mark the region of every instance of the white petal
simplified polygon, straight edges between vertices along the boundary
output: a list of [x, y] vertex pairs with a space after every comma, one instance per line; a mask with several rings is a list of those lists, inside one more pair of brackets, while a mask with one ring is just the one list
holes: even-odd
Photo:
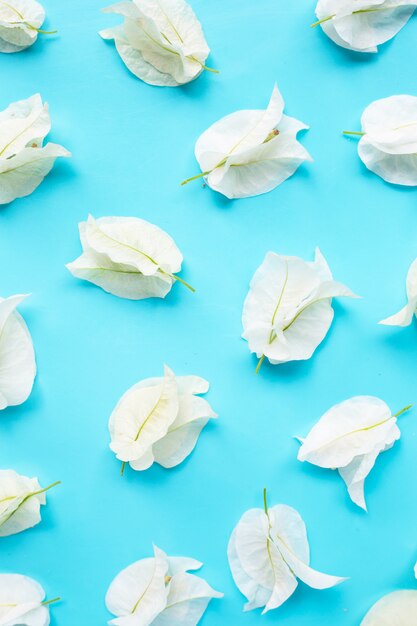
[[[153, 444], [167, 434], [170, 425], [174, 422], [178, 412], [178, 395], [174, 373], [165, 366], [165, 376], [163, 382], [159, 385], [146, 388], [133, 387], [123, 395], [110, 417], [109, 426], [111, 437], [111, 448], [121, 461], [137, 461], [145, 455], [150, 456]], [[148, 461], [145, 466], [150, 466]]]
[[358, 152], [359, 156], [367, 168], [379, 176], [384, 180], [390, 183], [408, 186], [417, 186], [417, 154], [391, 154], [380, 150], [371, 143], [369, 138], [365, 135], [361, 139], [358, 145]]
[[0, 470], [0, 537], [16, 534], [36, 525], [41, 521], [40, 507], [46, 503], [45, 493], [41, 488], [36, 478], [29, 478], [22, 476], [11, 470]]
[[37, 94], [27, 99], [13, 103], [0, 113], [0, 158], [6, 159], [16, 154], [33, 142], [37, 145], [40, 140], [44, 139], [49, 132], [51, 127], [48, 105], [43, 103], [40, 95]]
[[0, 626], [49, 626], [50, 621], [48, 607], [41, 604], [45, 597], [45, 593], [41, 586], [34, 580], [26, 576], [15, 574], [0, 574]]
[[406, 287], [408, 302], [406, 306], [398, 313], [385, 319], [380, 322], [381, 324], [390, 325], [406, 326], [410, 325], [417, 310], [417, 258], [411, 265], [407, 274]]
[[389, 594], [381, 598], [369, 611], [361, 623], [361, 626], [415, 626], [416, 622], [417, 608], [417, 590], [400, 590]]
[[148, 558], [136, 562], [120, 572], [113, 581], [108, 590], [105, 601], [108, 610], [119, 618], [108, 622], [113, 625], [123, 625], [148, 626], [166, 606], [167, 598], [167, 591], [165, 585], [165, 579], [168, 569], [168, 562], [166, 554], [154, 545], [154, 558]]
[[18, 52], [32, 45], [37, 39], [37, 31], [41, 26], [45, 18], [45, 12], [42, 6], [34, 0], [9, 0], [0, 4], [0, 52]]
[[18, 198], [27, 196], [35, 190], [51, 170], [57, 157], [68, 157], [72, 155], [62, 146], [48, 142], [44, 147], [38, 148], [27, 147], [23, 149], [10, 159], [0, 159], [0, 204], [6, 204]]
[[27, 296], [13, 296], [6, 299], [0, 299], [0, 410], [10, 405], [17, 405], [23, 403], [31, 393], [36, 372], [36, 366], [32, 340], [24, 320], [15, 309]]
[[362, 129], [366, 134], [370, 142], [377, 148], [385, 152], [393, 154], [410, 154], [417, 151], [417, 97], [408, 95], [399, 95], [377, 100], [371, 103], [364, 111], [361, 118]]

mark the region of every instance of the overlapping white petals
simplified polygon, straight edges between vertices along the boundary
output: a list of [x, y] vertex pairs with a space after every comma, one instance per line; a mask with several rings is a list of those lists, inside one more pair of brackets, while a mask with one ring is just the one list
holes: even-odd
[[169, 557], [161, 550], [154, 545], [154, 557], [141, 560], [131, 565], [118, 574], [110, 586], [106, 598], [106, 605], [109, 611], [118, 617], [108, 623], [113, 626], [196, 626], [200, 620], [212, 598], [219, 598], [224, 595], [216, 591], [203, 579], [187, 571], [201, 569], [202, 563], [185, 557]]
[[344, 578], [324, 574], [309, 567], [310, 557], [305, 524], [297, 511], [286, 505], [278, 505], [268, 509], [265, 495], [265, 509], [251, 509], [244, 514], [231, 535], [228, 548], [229, 565], [236, 585], [249, 602], [244, 606], [245, 611], [263, 607], [263, 613], [280, 606], [293, 594], [298, 584], [297, 578], [315, 589], [325, 589], [343, 582]]
[[203, 176], [210, 187], [231, 199], [254, 196], [271, 191], [294, 173], [303, 162], [312, 158], [296, 138], [298, 131], [309, 128], [301, 122], [283, 114], [284, 102], [276, 85], [266, 110], [244, 110], [235, 112], [221, 119], [206, 130], [197, 141], [195, 148], [195, 155], [203, 173], [182, 182], [185, 184]]
[[417, 186], [417, 96], [399, 95], [376, 100], [366, 108], [361, 118], [362, 132], [345, 131], [345, 135], [362, 135], [357, 148], [359, 156], [368, 169], [390, 183], [407, 186]]
[[416, 0], [319, 0], [315, 10], [318, 21], [313, 26], [319, 24], [328, 37], [341, 47], [360, 52], [377, 52], [377, 46], [384, 43], [396, 35], [407, 22], [413, 13], [417, 4]]
[[141, 381], [128, 390], [118, 402], [109, 420], [111, 443], [110, 448], [124, 464], [128, 462], [134, 470], [145, 470], [155, 462], [166, 468], [174, 467], [183, 461], [194, 449], [201, 431], [210, 419], [217, 417], [207, 401], [198, 394], [207, 393], [209, 386], [206, 380], [194, 376], [176, 377], [172, 371], [165, 365], [163, 378], [152, 378]]
[[19, 52], [27, 48], [36, 42], [40, 28], [45, 20], [45, 12], [42, 6], [34, 0], [0, 0], [0, 52], [7, 53]]
[[36, 372], [35, 356], [31, 337], [25, 322], [15, 308], [28, 296], [22, 294], [5, 298], [0, 298], [0, 410], [7, 407], [22, 404], [29, 396], [32, 389]]
[[50, 622], [49, 608], [49, 604], [57, 599], [51, 601], [45, 602], [45, 593], [42, 587], [34, 580], [26, 576], [15, 574], [0, 574], [0, 626], [49, 626]]
[[242, 319], [244, 331], [242, 337], [248, 341], [250, 351], [256, 353], [261, 363], [266, 356], [273, 365], [294, 360], [304, 360], [310, 358], [329, 330], [334, 314], [331, 304], [332, 297], [356, 297], [348, 288], [333, 279], [329, 268], [318, 248], [313, 262], [307, 262], [297, 257], [284, 256], [269, 252], [251, 280], [249, 292], [244, 304]]
[[12, 470], [0, 470], [0, 537], [16, 534], [37, 525], [41, 520], [40, 507], [46, 504], [46, 492], [59, 483], [52, 484], [46, 488], [42, 488], [39, 484], [37, 478], [30, 478], [18, 474]]
[[388, 594], [384, 596], [371, 608], [362, 621], [360, 626], [416, 626], [417, 622], [417, 590], [400, 590]]
[[207, 68], [205, 63], [210, 51], [205, 39], [201, 25], [189, 4], [183, 0], [126, 0], [115, 4], [103, 10], [108, 13], [115, 13], [124, 17], [124, 24], [101, 31], [100, 35], [105, 39], [114, 39], [117, 50], [128, 69], [135, 75], [149, 84], [160, 86], [178, 86], [196, 79]]
[[411, 265], [408, 272], [406, 282], [406, 290], [408, 302], [399, 312], [379, 322], [380, 324], [404, 327], [410, 325], [415, 315], [417, 315], [417, 258]]
[[51, 170], [57, 157], [69, 157], [70, 153], [62, 146], [52, 143], [43, 144], [43, 140], [49, 132], [51, 127], [48, 105], [43, 103], [39, 94], [25, 100], [14, 103], [0, 113], [0, 204], [8, 203], [18, 198], [26, 196], [33, 192]]
[[135, 300], [153, 297], [164, 298], [171, 289], [174, 282], [179, 281], [192, 291], [195, 290], [174, 274], [180, 271], [183, 258], [173, 239], [159, 227], [144, 220], [133, 217], [104, 217], [96, 220], [90, 215], [87, 221], [79, 223], [79, 230], [83, 253], [73, 262], [66, 266], [74, 276], [93, 283], [107, 292], [120, 297]]
[[302, 444], [298, 454], [298, 459], [327, 469], [337, 469], [345, 482], [352, 501], [360, 507], [366, 510], [364, 491], [364, 483], [365, 479], [373, 467], [379, 454], [391, 448], [399, 438], [401, 434], [397, 424], [397, 417], [410, 407], [406, 408], [394, 415], [384, 401], [372, 396], [356, 396], [332, 407], [324, 414], [312, 429], [306, 438], [301, 440]]

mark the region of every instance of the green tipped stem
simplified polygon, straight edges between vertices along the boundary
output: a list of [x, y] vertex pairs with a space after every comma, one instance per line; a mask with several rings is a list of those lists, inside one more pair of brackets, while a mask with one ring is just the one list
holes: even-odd
[[331, 15], [329, 16], [321, 19], [311, 24], [311, 28], [313, 28], [334, 18], [335, 16], [336, 15]]
[[411, 404], [400, 410], [400, 411], [393, 415], [393, 417], [397, 418], [398, 417], [410, 409], [413, 405]]
[[267, 496], [267, 491], [265, 487], [263, 490], [263, 494], [264, 510], [266, 515], [268, 515], [268, 511]]
[[343, 134], [346, 135], [363, 136], [366, 134], [364, 132], [354, 131], [343, 131]]
[[177, 281], [183, 285], [193, 293], [197, 292], [196, 291], [196, 289], [194, 288], [188, 283], [178, 276], [174, 275], [172, 275], [172, 278]]
[[204, 70], [213, 73], [218, 74], [221, 72], [217, 69], [211, 68], [202, 64], [203, 71]]
[[60, 602], [61, 600], [61, 598], [59, 597], [57, 597], [50, 600], [42, 602], [42, 606], [47, 606], [57, 602]]
[[44, 493], [48, 491], [56, 486], [61, 484], [61, 481], [57, 481], [47, 487], [35, 492], [31, 494], [31, 497], [35, 495], [38, 495]]
[[259, 360], [255, 370], [256, 375], [257, 374], [259, 374], [260, 369], [265, 358], [265, 355], [262, 355]]
[[124, 476], [125, 469], [126, 465], [126, 461], [125, 463], [123, 460], [120, 473], [121, 476]]
[[180, 185], [183, 186], [193, 181], [208, 175], [212, 172], [210, 171], [206, 171], [189, 178], [181, 182]]

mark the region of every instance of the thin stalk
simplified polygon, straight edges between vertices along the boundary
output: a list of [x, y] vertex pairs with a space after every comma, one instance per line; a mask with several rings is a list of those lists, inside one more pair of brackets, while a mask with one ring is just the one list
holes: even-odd
[[47, 606], [57, 602], [61, 601], [61, 598], [59, 597], [57, 597], [50, 600], [42, 602], [42, 606]]
[[47, 487], [35, 492], [31, 493], [30, 496], [30, 497], [44, 493], [48, 491], [54, 487], [61, 484], [61, 481], [57, 481]]
[[208, 175], [210, 174], [212, 170], [208, 171], [206, 171], [189, 178], [181, 182], [180, 185], [183, 186], [193, 181]]
[[267, 491], [265, 487], [263, 490], [263, 494], [264, 510], [266, 515], [268, 515], [268, 511], [267, 496]]
[[125, 466], [126, 468], [126, 462], [123, 461], [122, 463], [120, 475], [123, 476], [124, 476]]
[[179, 282], [187, 288], [193, 293], [197, 292], [196, 291], [196, 289], [194, 288], [188, 283], [178, 276], [174, 275], [172, 275], [172, 278], [177, 281]]
[[323, 18], [317, 21], [310, 25], [311, 27], [312, 28], [313, 28], [334, 18], [335, 16], [334, 14], [324, 18]]
[[402, 409], [392, 416], [393, 417], [397, 418], [398, 417], [410, 409], [413, 405], [411, 404]]
[[255, 372], [257, 374], [259, 374], [260, 369], [265, 358], [265, 355], [262, 355], [258, 361], [258, 363], [256, 367]]
[[[392, 6], [387, 6], [385, 7], [374, 8], [364, 9], [360, 9], [352, 12], [351, 15], [361, 14], [366, 13], [380, 12], [381, 11], [396, 9], [398, 7]], [[325, 18], [323, 18], [317, 21], [312, 24], [311, 25], [312, 28], [317, 26], [330, 20], [336, 17], [336, 13]]]
[[343, 134], [346, 135], [363, 136], [366, 134], [364, 132], [354, 131], [343, 131]]

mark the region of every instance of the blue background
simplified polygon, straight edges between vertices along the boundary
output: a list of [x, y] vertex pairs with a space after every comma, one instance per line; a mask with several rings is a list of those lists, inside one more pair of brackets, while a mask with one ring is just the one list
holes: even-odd
[[[342, 129], [359, 130], [362, 110], [374, 99], [401, 93], [416, 93], [415, 43], [417, 24], [416, 17], [376, 55], [360, 55], [339, 49], [318, 29], [310, 29], [315, 2], [193, 0], [213, 52], [209, 63], [222, 71], [218, 76], [207, 73], [183, 88], [154, 88], [139, 81], [125, 69], [112, 44], [102, 41], [96, 31], [117, 22], [117, 18], [99, 13], [104, 0], [44, 0], [49, 28], [59, 28], [59, 36], [43, 37], [26, 53], [0, 56], [1, 108], [37, 92], [50, 104], [53, 126], [50, 138], [74, 152], [72, 160], [61, 160], [38, 190], [29, 197], [0, 208], [0, 295], [30, 292], [34, 294], [20, 307], [33, 335], [39, 369], [33, 393], [24, 405], [4, 411], [0, 417], [0, 466], [38, 477], [43, 485], [62, 479], [62, 486], [50, 492], [42, 523], [34, 529], [0, 541], [0, 570], [24, 573], [41, 581], [50, 598], [60, 594], [64, 601], [51, 609], [54, 626], [98, 626], [110, 618], [103, 603], [108, 585], [118, 571], [137, 559], [150, 555], [152, 541], [169, 553], [195, 557], [206, 563], [201, 574], [226, 597], [212, 602], [202, 622], [204, 626], [274, 624], [290, 626], [356, 626], [372, 603], [391, 590], [415, 585], [411, 568], [417, 556], [415, 477], [417, 473], [416, 409], [401, 417], [402, 441], [380, 458], [366, 485], [368, 515], [350, 503], [343, 481], [334, 473], [298, 463], [293, 435], [304, 435], [328, 407], [355, 394], [374, 394], [384, 399], [394, 412], [416, 400], [417, 333], [415, 324], [403, 330], [376, 325], [405, 304], [405, 274], [417, 251], [417, 191], [390, 186], [366, 170], [357, 156], [356, 141], [342, 137]], [[337, 302], [332, 330], [310, 361], [274, 367], [264, 364], [259, 376], [254, 375], [256, 360], [241, 337], [241, 309], [251, 277], [268, 250], [310, 259], [319, 244], [335, 276], [364, 298]], [[192, 152], [196, 138], [215, 120], [238, 109], [266, 107], [275, 80], [283, 93], [287, 113], [311, 125], [301, 139], [314, 158], [279, 188], [265, 196], [230, 202], [197, 181], [181, 189], [179, 181], [199, 171]], [[178, 374], [199, 374], [211, 381], [208, 399], [220, 417], [205, 429], [192, 456], [178, 468], [167, 471], [156, 466], [145, 472], [120, 474], [120, 465], [108, 448], [107, 419], [123, 391], [140, 379], [161, 374], [164, 361]], [[352, 579], [337, 588], [319, 593], [302, 585], [282, 608], [261, 618], [259, 612], [241, 613], [244, 599], [234, 585], [228, 567], [226, 549], [229, 536], [243, 511], [262, 504], [262, 488], [267, 485], [270, 503], [286, 503], [298, 509], [308, 525], [313, 567]], [[80, 254], [77, 224], [90, 212], [95, 216], [136, 215], [157, 224], [173, 236], [185, 256], [183, 277], [197, 288], [195, 296], [177, 284], [165, 301], [129, 302], [73, 278], [63, 265]]]

